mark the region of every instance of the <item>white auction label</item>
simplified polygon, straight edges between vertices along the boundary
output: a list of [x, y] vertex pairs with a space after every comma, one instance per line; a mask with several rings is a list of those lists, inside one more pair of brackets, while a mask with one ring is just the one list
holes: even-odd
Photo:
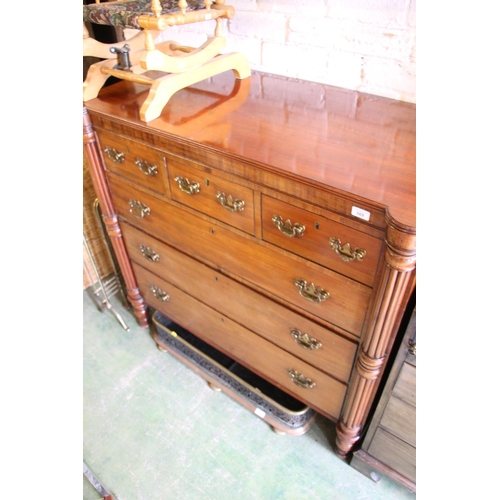
[[370, 212], [369, 212], [358, 207], [352, 206], [351, 213], [351, 215], [362, 219], [366, 221], [369, 221], [370, 217]]
[[254, 412], [255, 414], [261, 418], [264, 418], [265, 416], [265, 412], [262, 410], [258, 408], [256, 408]]

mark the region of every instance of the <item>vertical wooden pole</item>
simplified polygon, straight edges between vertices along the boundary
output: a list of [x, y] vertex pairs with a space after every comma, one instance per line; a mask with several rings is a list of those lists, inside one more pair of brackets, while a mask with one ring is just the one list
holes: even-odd
[[395, 337], [404, 311], [404, 307], [412, 291], [416, 258], [416, 233], [414, 228], [398, 227], [390, 215], [386, 215], [388, 226], [386, 236], [385, 265], [370, 307], [362, 334], [361, 341], [347, 397], [336, 428], [337, 432], [335, 450], [338, 455], [345, 458], [361, 435], [370, 406], [372, 404]]
[[111, 197], [102, 165], [104, 164], [87, 108], [83, 107], [83, 135], [84, 153], [88, 162], [89, 170], [100, 206], [105, 226], [122, 272], [125, 283], [128, 298], [140, 325], [145, 328], [149, 326], [147, 315], [147, 306], [139, 291], [133, 270], [130, 263], [126, 250], [114, 205]]

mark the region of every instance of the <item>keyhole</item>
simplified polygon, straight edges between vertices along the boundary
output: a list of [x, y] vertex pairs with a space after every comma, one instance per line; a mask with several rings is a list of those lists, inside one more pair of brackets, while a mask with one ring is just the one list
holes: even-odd
[[319, 224], [318, 222], [315, 222], [315, 229], [318, 230], [320, 225]]

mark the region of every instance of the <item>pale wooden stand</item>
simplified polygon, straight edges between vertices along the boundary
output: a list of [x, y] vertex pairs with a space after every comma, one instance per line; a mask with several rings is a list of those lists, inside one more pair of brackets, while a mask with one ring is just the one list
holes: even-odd
[[[84, 27], [84, 54], [107, 59], [91, 65], [83, 85], [83, 102], [96, 98], [105, 81], [111, 76], [137, 83], [152, 86], [148, 95], [140, 110], [140, 117], [142, 121], [148, 122], [160, 116], [162, 110], [174, 93], [181, 89], [231, 69], [237, 79], [244, 79], [250, 76], [250, 69], [248, 61], [242, 53], [219, 54], [227, 42], [221, 34], [222, 20], [234, 17], [235, 12], [233, 7], [224, 5], [225, 0], [217, 0], [213, 6], [211, 0], [205, 0], [205, 9], [190, 12], [186, 12], [186, 0], [179, 0], [178, 5], [181, 11], [174, 14], [160, 15], [161, 11], [159, 0], [153, 0], [152, 7], [153, 15], [141, 15], [137, 21], [143, 30], [129, 40], [111, 45], [122, 49], [127, 43], [129, 47], [130, 68], [123, 69], [117, 68], [115, 56], [110, 54], [110, 45], [98, 42], [90, 38]], [[215, 34], [211, 37], [199, 48], [186, 47], [170, 41], [155, 45], [154, 39], [168, 27], [199, 22], [209, 20], [216, 20]], [[145, 75], [149, 71], [161, 72], [161, 76]]]

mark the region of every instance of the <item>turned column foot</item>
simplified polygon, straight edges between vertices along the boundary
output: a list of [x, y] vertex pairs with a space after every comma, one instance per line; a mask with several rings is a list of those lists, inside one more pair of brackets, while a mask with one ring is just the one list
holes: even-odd
[[336, 428], [336, 438], [334, 446], [334, 451], [340, 458], [345, 459], [350, 452], [355, 443], [359, 440], [360, 436], [361, 429], [359, 428], [350, 429], [345, 427], [342, 422], [338, 421]]

